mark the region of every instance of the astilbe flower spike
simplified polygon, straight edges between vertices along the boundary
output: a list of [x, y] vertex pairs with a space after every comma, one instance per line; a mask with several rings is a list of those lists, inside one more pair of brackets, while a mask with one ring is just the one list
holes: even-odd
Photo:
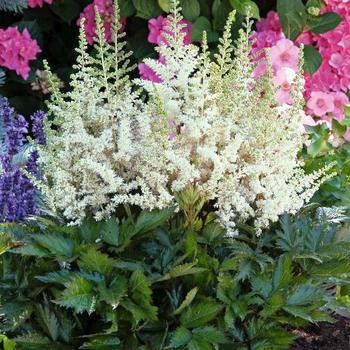
[[[164, 33], [167, 44], [161, 44], [156, 48], [165, 63], [150, 59], [144, 61], [161, 80], [157, 82], [139, 79], [131, 83], [128, 73], [131, 69], [128, 64], [130, 54], [124, 51], [123, 34], [118, 33], [118, 15], [112, 33], [115, 43], [107, 44], [104, 38], [102, 22], [98, 15], [96, 55], [90, 56], [84, 31], [81, 27], [78, 63], [72, 79], [70, 92], [62, 93], [53, 85], [49, 109], [54, 121], [46, 123], [47, 147], [39, 147], [39, 162], [45, 172], [41, 188], [50, 206], [63, 215], [73, 224], [79, 223], [87, 216], [93, 215], [97, 220], [107, 217], [123, 204], [135, 205], [145, 210], [177, 206], [178, 194], [192, 187], [201, 199], [215, 208], [219, 221], [233, 235], [237, 223], [250, 221], [260, 230], [277, 220], [281, 213], [294, 213], [309, 200], [325, 177], [324, 170], [305, 175], [297, 155], [305, 140], [300, 124], [303, 116], [303, 80], [300, 62], [293, 78], [287, 70], [277, 83], [283, 85], [287, 79], [291, 103], [279, 106], [276, 95], [278, 89], [273, 80], [271, 62], [266, 58], [266, 72], [256, 78], [252, 76], [260, 61], [252, 63], [250, 35], [252, 23], [248, 21], [234, 46], [231, 37], [231, 28], [235, 16], [231, 14], [214, 60], [210, 58], [205, 38], [201, 52], [194, 44], [184, 45], [185, 34], [180, 23], [183, 19], [176, 5]], [[135, 84], [143, 89], [148, 99], [143, 98]], [[284, 57], [294, 64], [294, 57]], [[239, 53], [233, 59], [233, 51]]]

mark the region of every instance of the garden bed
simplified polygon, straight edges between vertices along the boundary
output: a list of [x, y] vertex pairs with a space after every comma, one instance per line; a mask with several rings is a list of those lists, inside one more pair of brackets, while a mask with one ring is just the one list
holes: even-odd
[[292, 345], [291, 350], [350, 350], [350, 319], [346, 318], [337, 318], [337, 322], [333, 324], [329, 323], [322, 323], [318, 325], [312, 325], [305, 329], [296, 329], [293, 333], [299, 337], [296, 342]]

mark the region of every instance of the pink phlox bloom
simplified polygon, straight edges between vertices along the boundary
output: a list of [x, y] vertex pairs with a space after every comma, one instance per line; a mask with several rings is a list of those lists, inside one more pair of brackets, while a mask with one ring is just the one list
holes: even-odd
[[291, 68], [296, 71], [298, 69], [299, 55], [299, 51], [298, 47], [294, 45], [292, 41], [288, 39], [282, 39], [277, 42], [277, 44], [270, 49], [270, 57], [273, 67], [276, 71], [282, 67], [287, 67]]
[[[167, 44], [166, 34], [171, 34], [167, 29], [169, 17], [158, 16], [157, 18], [150, 19], [148, 22], [149, 33], [148, 38], [148, 42], [159, 45], [163, 44]], [[191, 37], [192, 23], [185, 19], [183, 19], [178, 23], [184, 26], [181, 31], [185, 34], [184, 39], [184, 45], [187, 45], [191, 43]]]
[[10, 27], [6, 29], [0, 29], [0, 65], [14, 71], [24, 79], [28, 78], [30, 70], [29, 61], [36, 59], [37, 55], [41, 50], [36, 40], [32, 39], [27, 29], [20, 33], [17, 27]]
[[28, 0], [28, 6], [32, 8], [39, 6], [39, 7], [43, 7], [44, 3], [51, 4], [53, 3], [53, 0]]
[[339, 121], [343, 120], [345, 116], [344, 113], [344, 106], [349, 105], [349, 99], [347, 95], [345, 93], [341, 92], [334, 92], [336, 93], [332, 93], [334, 101], [334, 108], [333, 113], [336, 119]]
[[[101, 17], [104, 27], [104, 31], [105, 39], [108, 43], [112, 41], [112, 28], [114, 21], [114, 9], [113, 4], [111, 0], [94, 0], [93, 3], [86, 6], [77, 21], [77, 24], [79, 27], [83, 18], [85, 19], [84, 28], [87, 41], [91, 46], [93, 44], [96, 33], [96, 19], [95, 8], [97, 8]], [[125, 29], [126, 21], [126, 17], [121, 17], [120, 22], [121, 26], [120, 31], [122, 31]]]
[[334, 99], [332, 95], [331, 94], [320, 91], [313, 91], [312, 93], [311, 91], [311, 96], [307, 103], [307, 107], [317, 116], [321, 117], [326, 115], [327, 113], [335, 111], [334, 110]]

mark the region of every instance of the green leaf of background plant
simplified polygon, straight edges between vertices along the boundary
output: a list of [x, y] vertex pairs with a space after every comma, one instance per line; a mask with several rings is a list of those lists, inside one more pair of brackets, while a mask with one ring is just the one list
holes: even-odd
[[342, 17], [335, 13], [333, 13], [329, 12], [317, 17], [311, 16], [309, 18], [307, 22], [307, 25], [310, 31], [314, 33], [319, 34], [325, 33], [334, 29], [341, 23], [342, 19]]
[[286, 35], [286, 37], [294, 41], [299, 35], [303, 31], [307, 21], [307, 14], [305, 6], [301, 0], [277, 0], [277, 10], [284, 34]]
[[199, 17], [200, 13], [200, 5], [198, 1], [199, 0], [180, 0], [180, 5], [182, 9], [182, 13], [184, 17], [190, 21], [194, 21], [195, 19]]
[[304, 70], [310, 75], [312, 75], [318, 70], [322, 63], [322, 57], [317, 49], [313, 46], [309, 45], [305, 45], [304, 48]]
[[158, 4], [163, 11], [167, 12], [167, 13], [171, 11], [172, 7], [172, 0], [158, 0]]
[[218, 40], [218, 34], [212, 30], [212, 26], [209, 20], [205, 17], [202, 16], [197, 18], [192, 27], [191, 37], [194, 42], [201, 42], [202, 40], [203, 35], [203, 31], [207, 32], [207, 36], [208, 42], [213, 42]]
[[254, 1], [250, 0], [230, 0], [231, 6], [232, 4], [233, 9], [235, 9], [240, 13], [247, 16], [248, 12], [252, 18], [259, 19], [260, 17], [259, 8], [257, 4]]
[[78, 3], [73, 0], [66, 0], [64, 1], [59, 1], [53, 2], [53, 3], [50, 8], [55, 14], [61, 18], [61, 19], [69, 24], [76, 18], [79, 16], [80, 11], [80, 7]]
[[132, 0], [120, 0], [118, 1], [120, 12], [120, 16], [125, 17], [130, 17], [134, 15], [135, 13], [135, 8], [133, 4]]
[[141, 18], [146, 19], [154, 18], [162, 14], [162, 11], [158, 4], [156, 0], [146, 0], [148, 1], [142, 0], [133, 0], [133, 4], [136, 9], [136, 16]]

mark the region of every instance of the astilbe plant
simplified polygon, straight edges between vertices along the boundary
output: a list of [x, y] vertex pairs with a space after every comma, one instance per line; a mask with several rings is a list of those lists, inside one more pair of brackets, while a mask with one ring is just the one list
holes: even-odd
[[[176, 195], [192, 187], [214, 211], [223, 225], [232, 235], [237, 223], [252, 220], [258, 230], [277, 220], [279, 215], [285, 212], [293, 213], [311, 198], [323, 177], [323, 171], [305, 175], [298, 159], [298, 151], [305, 140], [301, 125], [303, 98], [303, 81], [301, 69], [294, 79], [291, 90], [292, 104], [279, 106], [275, 99], [276, 91], [272, 79], [271, 68], [257, 80], [251, 77], [259, 62], [252, 63], [250, 37], [252, 24], [248, 21], [234, 47], [230, 36], [234, 13], [230, 16], [214, 60], [210, 59], [204, 35], [202, 50], [193, 45], [183, 45], [184, 39], [178, 2], [174, 1], [174, 10], [169, 18], [166, 42], [157, 49], [164, 63], [147, 59], [146, 63], [161, 78], [159, 83], [137, 80], [132, 84], [127, 74], [131, 69], [119, 29], [119, 15], [113, 29], [113, 44], [105, 43], [102, 22], [97, 13], [97, 32], [96, 55], [88, 54], [83, 24], [81, 30], [78, 64], [72, 78], [70, 93], [62, 93], [54, 86], [49, 109], [54, 118], [52, 127], [48, 125], [48, 146], [39, 150], [41, 162], [46, 178], [41, 187], [50, 204], [72, 222], [78, 223], [91, 213], [99, 220], [115, 211], [120, 204], [135, 205], [143, 209], [165, 208], [176, 206]], [[141, 87], [148, 99], [143, 99], [134, 85]]]

